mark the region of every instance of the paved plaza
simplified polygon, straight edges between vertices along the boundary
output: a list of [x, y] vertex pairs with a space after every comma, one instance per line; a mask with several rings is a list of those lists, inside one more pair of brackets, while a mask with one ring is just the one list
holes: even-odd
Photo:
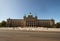
[[0, 41], [60, 41], [60, 32], [43, 32], [45, 31], [41, 32], [43, 31], [39, 32], [26, 31], [14, 30], [0, 30]]

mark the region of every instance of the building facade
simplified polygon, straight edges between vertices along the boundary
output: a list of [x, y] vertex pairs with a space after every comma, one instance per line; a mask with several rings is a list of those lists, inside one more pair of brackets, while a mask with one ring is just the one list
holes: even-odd
[[54, 25], [55, 23], [53, 19], [38, 19], [37, 16], [33, 17], [34, 16], [30, 13], [27, 17], [25, 16], [24, 15], [23, 19], [9, 19], [11, 18], [7, 19], [7, 21], [6, 25], [9, 27], [49, 27]]

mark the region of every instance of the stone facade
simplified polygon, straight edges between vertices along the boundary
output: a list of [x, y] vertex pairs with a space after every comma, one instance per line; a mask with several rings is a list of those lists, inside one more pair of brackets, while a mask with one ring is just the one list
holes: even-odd
[[10, 27], [49, 27], [54, 25], [55, 23], [53, 19], [38, 19], [37, 16], [33, 17], [34, 16], [30, 13], [27, 18], [25, 15], [23, 18], [24, 19], [9, 19], [11, 18], [7, 19], [7, 26]]

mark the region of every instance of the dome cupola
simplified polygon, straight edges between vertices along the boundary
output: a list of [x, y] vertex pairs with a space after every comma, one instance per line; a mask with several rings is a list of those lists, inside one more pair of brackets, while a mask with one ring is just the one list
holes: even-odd
[[31, 11], [28, 16], [29, 17], [33, 17]]

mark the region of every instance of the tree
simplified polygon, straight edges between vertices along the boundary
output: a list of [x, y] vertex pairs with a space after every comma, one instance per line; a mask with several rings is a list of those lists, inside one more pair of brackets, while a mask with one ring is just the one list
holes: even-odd
[[56, 27], [59, 28], [60, 28], [60, 22], [58, 22], [57, 24], [56, 22]]
[[0, 23], [0, 27], [6, 27], [6, 23], [7, 22], [3, 21]]

